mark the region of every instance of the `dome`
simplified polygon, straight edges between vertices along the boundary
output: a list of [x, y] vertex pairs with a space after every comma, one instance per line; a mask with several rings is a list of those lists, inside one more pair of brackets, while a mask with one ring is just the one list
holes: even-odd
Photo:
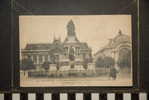
[[107, 45], [103, 48], [114, 48], [120, 44], [123, 43], [131, 43], [131, 37], [127, 35], [122, 33], [120, 29], [118, 33], [114, 38], [110, 39], [108, 40], [110, 40], [108, 44], [109, 45]]
[[115, 43], [116, 42], [123, 42], [124, 41], [131, 42], [131, 40], [130, 36], [127, 35], [122, 33], [121, 30], [120, 30], [117, 36], [113, 39]]

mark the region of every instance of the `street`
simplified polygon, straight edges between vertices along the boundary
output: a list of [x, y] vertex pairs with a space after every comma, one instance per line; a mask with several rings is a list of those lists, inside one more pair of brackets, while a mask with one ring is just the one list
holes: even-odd
[[108, 76], [89, 77], [81, 77], [73, 78], [75, 77], [59, 78], [33, 78], [21, 77], [21, 79], [20, 83], [21, 87], [48, 87], [63, 86], [132, 86], [132, 81], [131, 76], [118, 75], [117, 79], [115, 80], [110, 79]]

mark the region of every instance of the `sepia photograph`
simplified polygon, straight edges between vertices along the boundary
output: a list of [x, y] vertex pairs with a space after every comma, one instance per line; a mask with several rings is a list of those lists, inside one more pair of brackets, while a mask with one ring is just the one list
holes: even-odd
[[19, 16], [19, 43], [20, 49], [19, 53], [20, 81], [20, 87], [54, 87], [77, 86], [133, 86], [133, 75], [132, 52], [132, 19], [131, 15], [116, 15], [111, 15], [23, 15]]

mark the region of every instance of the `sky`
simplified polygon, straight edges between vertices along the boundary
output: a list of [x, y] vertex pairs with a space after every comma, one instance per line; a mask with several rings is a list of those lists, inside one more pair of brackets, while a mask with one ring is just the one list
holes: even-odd
[[119, 30], [121, 30], [123, 34], [127, 34], [127, 35], [131, 36], [132, 27], [131, 24], [131, 15], [34, 15], [26, 16], [22, 15], [24, 16], [19, 16], [19, 27], [20, 43], [20, 47], [21, 49], [25, 47], [27, 43], [50, 43], [52, 42], [54, 37], [61, 38], [61, 42], [62, 40], [63, 42], [67, 35], [67, 29], [66, 27], [68, 22], [72, 19], [75, 25], [75, 29], [77, 37], [78, 38], [80, 42], [87, 42], [90, 48], [91, 47], [94, 54], [108, 43], [109, 39], [113, 38], [117, 35]]

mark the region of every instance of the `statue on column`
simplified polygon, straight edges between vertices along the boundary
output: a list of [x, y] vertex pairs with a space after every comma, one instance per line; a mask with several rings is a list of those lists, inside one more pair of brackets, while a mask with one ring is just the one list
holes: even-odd
[[74, 65], [75, 61], [75, 57], [74, 53], [75, 53], [73, 48], [71, 46], [69, 52], [69, 56], [70, 64], [71, 68], [74, 68], [75, 63]]

